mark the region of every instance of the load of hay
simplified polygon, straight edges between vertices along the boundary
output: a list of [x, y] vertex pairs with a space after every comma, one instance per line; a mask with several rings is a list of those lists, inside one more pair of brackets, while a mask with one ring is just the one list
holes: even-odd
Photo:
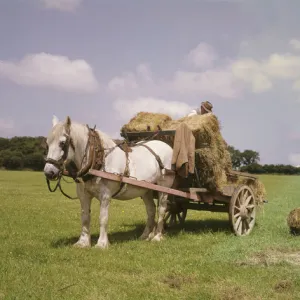
[[236, 186], [241, 185], [245, 185], [249, 186], [252, 190], [254, 194], [256, 200], [256, 204], [261, 207], [266, 199], [267, 194], [266, 191], [264, 184], [258, 179], [250, 178], [239, 176], [234, 176], [230, 175], [227, 179], [227, 183], [225, 184], [228, 184]]
[[220, 190], [223, 184], [226, 183], [227, 179], [226, 173], [232, 169], [231, 158], [229, 153], [227, 150], [227, 146], [220, 132], [220, 124], [218, 118], [212, 113], [201, 115], [196, 115], [189, 117], [185, 117], [178, 120], [174, 120], [166, 124], [166, 129], [176, 129], [179, 124], [183, 122], [191, 129], [195, 137], [195, 144], [196, 154], [195, 161], [196, 165], [199, 170], [199, 178], [202, 186], [212, 191]]
[[203, 115], [197, 115], [190, 117], [186, 117], [176, 120], [172, 120], [169, 116], [164, 114], [140, 112], [125, 125], [122, 127], [121, 131], [135, 132], [148, 131], [150, 127], [152, 131], [156, 131], [159, 127], [163, 130], [176, 130], [181, 123], [186, 123], [193, 133], [195, 137], [196, 160], [196, 165], [200, 171], [199, 174], [202, 186], [211, 190], [217, 190], [221, 188], [222, 183], [226, 182], [226, 172], [230, 171], [232, 167], [230, 154], [227, 150], [227, 146], [221, 135], [219, 122], [216, 116], [211, 113]]
[[290, 229], [290, 233], [295, 235], [299, 235], [300, 233], [300, 208], [294, 208], [289, 214], [287, 218], [287, 223]]
[[161, 129], [166, 123], [172, 121], [171, 117], [165, 114], [158, 113], [140, 112], [134, 117], [130, 120], [128, 124], [123, 125], [122, 129], [121, 127], [121, 132], [127, 132], [125, 131], [132, 132], [153, 131], [159, 130], [159, 126]]
[[[125, 125], [122, 127], [121, 131], [134, 132], [139, 132], [151, 130], [152, 131], [156, 131], [158, 127], [162, 130], [176, 130], [181, 123], [185, 123], [192, 131], [195, 138], [195, 147], [196, 151], [195, 163], [198, 170], [201, 185], [211, 191], [221, 191], [224, 185], [228, 184], [228, 174], [232, 169], [231, 157], [221, 133], [220, 123], [217, 117], [212, 113], [201, 115], [196, 115], [189, 117], [184, 117], [177, 120], [173, 120], [168, 115], [156, 113], [150, 113], [140, 112]], [[258, 180], [252, 180], [241, 178], [233, 184], [248, 184], [253, 190], [258, 202], [263, 202], [265, 195], [265, 190], [263, 184]], [[167, 141], [172, 147], [172, 142]]]

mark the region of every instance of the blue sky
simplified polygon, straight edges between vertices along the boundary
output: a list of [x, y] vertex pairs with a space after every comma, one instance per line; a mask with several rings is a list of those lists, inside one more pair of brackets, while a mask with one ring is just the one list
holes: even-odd
[[150, 1], [142, 0], [1, 0], [0, 8], [0, 136], [7, 137], [18, 135], [48, 135], [53, 113], [63, 120], [68, 115], [73, 119], [99, 128], [114, 137], [118, 137], [119, 128], [139, 111], [167, 112], [174, 118], [180, 118], [205, 100], [211, 101], [222, 126], [222, 134], [227, 142], [240, 150], [251, 149], [259, 151], [262, 163], [283, 163], [300, 164], [300, 41], [299, 1], [258, 0], [154, 0]]

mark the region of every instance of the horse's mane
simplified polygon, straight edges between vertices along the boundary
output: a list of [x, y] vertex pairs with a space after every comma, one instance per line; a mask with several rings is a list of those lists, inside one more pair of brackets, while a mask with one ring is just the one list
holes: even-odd
[[[75, 121], [71, 121], [71, 132], [73, 139], [77, 141], [82, 138], [82, 134], [87, 128], [86, 124], [79, 123]], [[48, 137], [50, 143], [53, 139], [57, 139], [64, 134], [64, 122], [60, 122], [54, 126], [49, 136]], [[108, 136], [109, 135], [96, 128], [96, 130], [98, 133], [103, 142], [105, 148], [106, 147], [112, 147], [116, 144], [115, 143], [112, 138]]]
[[[83, 132], [81, 130], [77, 130], [78, 127], [78, 129], [80, 128], [84, 130], [85, 129], [87, 129], [87, 126], [84, 124], [72, 121], [71, 125], [71, 129], [73, 127], [75, 130], [72, 131], [72, 135], [74, 139], [83, 138], [79, 135]], [[115, 144], [113, 140], [113, 139], [96, 127], [96, 131], [97, 131], [102, 141], [103, 141], [104, 147], [113, 147]]]
[[54, 140], [57, 139], [63, 135], [64, 131], [64, 126], [63, 122], [60, 122], [54, 126], [48, 136], [49, 143], [50, 143]]

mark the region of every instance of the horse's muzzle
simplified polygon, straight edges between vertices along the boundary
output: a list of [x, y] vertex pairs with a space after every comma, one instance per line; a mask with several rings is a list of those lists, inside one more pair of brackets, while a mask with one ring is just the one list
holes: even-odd
[[59, 173], [59, 169], [53, 165], [49, 163], [46, 163], [45, 167], [44, 168], [44, 175], [45, 175], [47, 179], [52, 180], [56, 180], [58, 177]]

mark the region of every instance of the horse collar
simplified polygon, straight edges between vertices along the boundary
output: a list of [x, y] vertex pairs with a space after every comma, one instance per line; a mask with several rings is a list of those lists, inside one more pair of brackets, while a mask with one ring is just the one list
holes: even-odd
[[98, 133], [95, 129], [95, 126], [92, 130], [87, 124], [88, 132], [88, 139], [80, 170], [76, 173], [76, 178], [80, 178], [80, 177], [85, 181], [89, 180], [92, 176], [88, 173], [89, 169], [100, 169], [102, 166], [104, 162], [104, 149], [102, 141]]

